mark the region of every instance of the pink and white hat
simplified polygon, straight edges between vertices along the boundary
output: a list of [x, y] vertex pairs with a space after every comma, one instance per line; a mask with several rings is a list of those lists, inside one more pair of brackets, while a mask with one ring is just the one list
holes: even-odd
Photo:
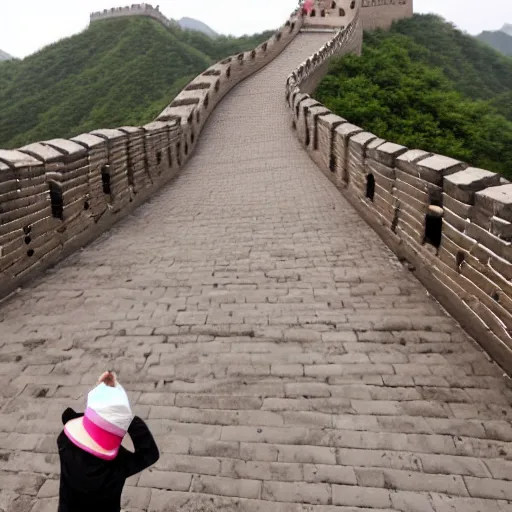
[[105, 460], [113, 460], [117, 455], [122, 442], [132, 421], [133, 416], [127, 395], [123, 387], [119, 383], [113, 388], [102, 383], [88, 393], [87, 406], [84, 416], [70, 421], [65, 425], [64, 432], [71, 442], [88, 453]]

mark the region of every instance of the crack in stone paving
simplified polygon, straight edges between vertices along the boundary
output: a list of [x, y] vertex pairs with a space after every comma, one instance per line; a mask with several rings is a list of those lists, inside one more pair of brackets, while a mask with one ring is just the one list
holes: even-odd
[[61, 431], [60, 416], [65, 407], [83, 408], [86, 394], [103, 369], [113, 366], [129, 393], [135, 412], [149, 422], [163, 455], [154, 468], [128, 480], [121, 506], [131, 512], [217, 511], [262, 512], [512, 512], [511, 392], [508, 380], [404, 268], [310, 160], [295, 137], [282, 97], [287, 74], [328, 39], [328, 34], [300, 34], [274, 62], [236, 88], [217, 108], [201, 137], [198, 150], [180, 176], [152, 200], [84, 250], [72, 256], [0, 305], [0, 510], [12, 512], [48, 512], [56, 510], [59, 472], [56, 436]]

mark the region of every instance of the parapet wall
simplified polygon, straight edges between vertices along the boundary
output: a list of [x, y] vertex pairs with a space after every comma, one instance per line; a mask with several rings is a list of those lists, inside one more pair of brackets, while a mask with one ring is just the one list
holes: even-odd
[[292, 73], [287, 81], [286, 94], [293, 125], [301, 142], [320, 169], [336, 186], [398, 256], [409, 263], [409, 268], [439, 301], [507, 372], [512, 373], [512, 185], [490, 171], [473, 168], [457, 160], [388, 142], [334, 114], [304, 91], [313, 76], [318, 75], [332, 55], [353, 51], [356, 25], [354, 21]]
[[362, 0], [317, 0], [313, 8], [306, 13], [304, 17], [304, 27], [324, 27], [343, 28], [353, 21], [359, 9], [359, 2]]
[[157, 192], [182, 169], [193, 152], [206, 121], [217, 104], [238, 83], [270, 62], [285, 49], [298, 33], [302, 25], [302, 17], [296, 13], [267, 41], [251, 51], [229, 57], [214, 65], [190, 82], [153, 123], [140, 127], [125, 127], [97, 130], [68, 139], [58, 139], [34, 143], [15, 150], [0, 150], [0, 299], [32, 279], [37, 274], [92, 240]]
[[135, 4], [125, 7], [106, 9], [103, 11], [95, 12], [90, 15], [90, 22], [92, 23], [96, 21], [115, 18], [133, 16], [147, 16], [167, 26], [171, 25], [172, 21], [167, 18], [160, 11], [158, 7], [155, 8], [149, 4], [141, 3], [143, 4]]

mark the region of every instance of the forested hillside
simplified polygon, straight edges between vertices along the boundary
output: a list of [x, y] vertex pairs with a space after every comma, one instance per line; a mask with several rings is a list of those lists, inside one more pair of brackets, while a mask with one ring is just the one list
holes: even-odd
[[0, 148], [14, 148], [33, 141], [58, 137], [69, 137], [88, 130], [150, 122], [188, 82], [212, 63], [229, 55], [252, 49], [270, 36], [272, 32], [238, 38], [226, 37], [210, 38], [198, 32], [165, 27], [149, 18], [129, 18], [96, 22], [80, 34], [58, 42], [21, 61], [0, 62]]
[[477, 166], [497, 171], [512, 178], [512, 59], [504, 56], [470, 36], [464, 34], [435, 15], [416, 15], [412, 18], [396, 23], [390, 32], [365, 33], [363, 57], [348, 56], [334, 62], [315, 93], [316, 98], [336, 113], [380, 136], [412, 148], [419, 148], [460, 159]]

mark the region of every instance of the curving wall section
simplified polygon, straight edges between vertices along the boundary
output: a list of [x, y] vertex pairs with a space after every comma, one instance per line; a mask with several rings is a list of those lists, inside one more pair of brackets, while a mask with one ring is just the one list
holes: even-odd
[[349, 24], [355, 17], [359, 9], [359, 4], [361, 0], [317, 0], [312, 8], [305, 13], [304, 24], [305, 27], [324, 27], [341, 28]]
[[426, 287], [502, 367], [512, 374], [512, 186], [495, 173], [471, 167], [457, 160], [388, 142], [334, 114], [304, 91], [311, 90], [312, 80], [317, 82], [329, 59], [334, 55], [352, 52], [357, 45], [357, 18], [350, 25], [336, 34], [333, 39], [294, 71], [287, 80], [286, 97], [297, 136], [319, 168], [342, 192], [355, 208], [401, 259], [409, 262], [409, 267]]
[[132, 4], [131, 6], [106, 9], [102, 11], [95, 12], [90, 15], [90, 23], [102, 20], [122, 17], [143, 16], [149, 17], [161, 23], [166, 26], [170, 26], [173, 22], [166, 17], [159, 9], [158, 7], [156, 8], [149, 4], [141, 3], [143, 4]]
[[154, 122], [141, 127], [122, 127], [115, 129], [100, 129], [68, 139], [58, 139], [34, 143], [15, 150], [0, 150], [0, 298], [8, 294], [38, 273], [92, 240], [153, 195], [184, 166], [194, 150], [203, 127], [216, 105], [237, 84], [273, 60], [297, 35], [302, 25], [302, 17], [296, 13], [267, 41], [252, 51], [232, 56], [212, 66], [189, 83]]

